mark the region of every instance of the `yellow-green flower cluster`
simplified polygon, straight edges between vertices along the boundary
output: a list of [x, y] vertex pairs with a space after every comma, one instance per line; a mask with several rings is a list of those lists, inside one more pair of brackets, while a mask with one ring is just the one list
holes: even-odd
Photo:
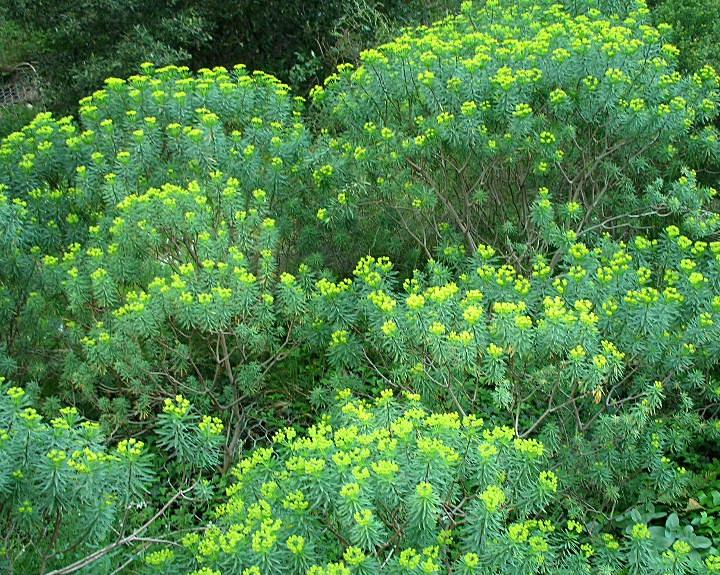
[[190, 410], [190, 402], [181, 395], [176, 395], [175, 398], [165, 398], [163, 406], [163, 412], [174, 417], [181, 418], [188, 414]]
[[198, 425], [201, 432], [210, 436], [216, 436], [222, 434], [224, 427], [221, 418], [209, 416], [205, 415], [202, 419]]
[[493, 513], [506, 502], [506, 498], [505, 494], [499, 486], [491, 485], [480, 495], [480, 498], [483, 502], [488, 512]]
[[130, 439], [122, 440], [117, 444], [117, 453], [122, 456], [131, 459], [137, 459], [143, 452], [145, 447], [144, 442], [131, 437]]

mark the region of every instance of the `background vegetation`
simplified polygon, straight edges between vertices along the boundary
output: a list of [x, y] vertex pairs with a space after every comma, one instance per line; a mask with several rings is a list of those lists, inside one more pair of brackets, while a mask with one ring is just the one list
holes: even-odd
[[441, 0], [321, 2], [313, 1], [268, 2], [254, 1], [236, 3], [171, 0], [150, 3], [124, 0], [86, 0], [68, 3], [4, 0], [0, 6], [0, 27], [6, 48], [0, 51], [0, 59], [10, 64], [30, 60], [38, 68], [44, 88], [43, 105], [61, 115], [75, 112], [78, 100], [102, 86], [104, 79], [110, 76], [124, 77], [134, 73], [142, 62], [151, 61], [160, 66], [167, 64], [185, 64], [194, 68], [246, 64], [248, 68], [273, 74], [301, 91], [322, 80], [337, 63], [354, 59], [368, 44], [388, 38], [399, 26], [430, 22], [456, 7], [457, 2]]

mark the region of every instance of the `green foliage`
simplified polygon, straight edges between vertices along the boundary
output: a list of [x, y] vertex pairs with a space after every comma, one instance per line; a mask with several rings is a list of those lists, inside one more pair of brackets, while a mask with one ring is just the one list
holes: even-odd
[[[381, 254], [406, 256], [413, 245], [429, 258], [453, 238], [473, 250], [483, 242], [524, 261], [553, 242], [544, 232], [546, 214], [535, 208], [540, 197], [552, 203], [565, 228], [592, 238], [605, 231], [624, 237], [666, 218], [678, 223], [686, 219], [704, 220], [711, 199], [705, 194], [679, 195], [673, 189], [684, 168], [695, 169], [701, 183], [717, 183], [720, 141], [712, 123], [718, 114], [718, 75], [709, 65], [685, 77], [675, 70], [677, 50], [664, 39], [667, 29], [648, 25], [648, 10], [640, 5], [624, 20], [593, 9], [576, 16], [552, 1], [496, 1], [463, 4], [463, 13], [426, 27], [409, 30], [389, 44], [362, 53], [360, 68], [344, 65], [312, 94], [320, 124], [326, 128], [328, 146], [336, 151], [331, 190], [321, 217], [340, 233], [347, 227], [369, 239], [359, 249], [376, 251], [375, 238], [382, 237]], [[713, 215], [708, 230], [718, 223]]]
[[143, 61], [151, 60], [160, 65], [190, 62], [192, 50], [209, 43], [211, 38], [194, 3], [181, 0], [171, 0], [148, 3], [135, 0], [86, 0], [62, 5], [52, 1], [3, 0], [5, 11], [19, 29], [34, 36], [32, 60], [36, 61], [45, 85], [46, 102], [54, 109], [66, 114], [75, 109], [78, 100], [100, 87], [105, 77], [132, 74]]
[[694, 493], [688, 504], [688, 516], [693, 526], [699, 535], [704, 536], [715, 542], [720, 541], [720, 470], [717, 460], [700, 472], [697, 483], [699, 487], [698, 491]]
[[[108, 78], [105, 89], [82, 100], [79, 127], [69, 118], [57, 120], [46, 114], [40, 115], [19, 133], [12, 134], [3, 143], [3, 181], [12, 196], [24, 199], [36, 188], [77, 187], [82, 195], [88, 196], [82, 207], [92, 216], [94, 211], [110, 207], [129, 194], [167, 183], [186, 184], [193, 180], [208, 181], [218, 169], [249, 182], [246, 186], [265, 187], [272, 198], [290, 186], [300, 186], [290, 178], [299, 168], [299, 153], [307, 147], [307, 137], [296, 108], [299, 104], [288, 96], [288, 88], [272, 77], [261, 73], [249, 74], [239, 65], [231, 73], [224, 69], [204, 70], [195, 78], [186, 68], [170, 66], [155, 70], [154, 65], [144, 64], [143, 73], [126, 80]], [[80, 233], [88, 222], [80, 221]]]
[[[251, 415], [244, 413], [252, 399], [260, 394], [273, 367], [301, 342], [306, 304], [306, 280], [286, 273], [277, 278], [275, 256], [275, 221], [265, 216], [263, 208], [249, 206], [232, 182], [218, 182], [218, 188], [202, 190], [197, 184], [182, 188], [168, 184], [138, 196], [128, 196], [118, 207], [118, 216], [97, 234], [99, 242], [89, 241], [84, 253], [70, 249], [58, 266], [52, 258], [45, 260], [65, 297], [74, 323], [68, 330], [68, 338], [81, 344], [76, 356], [65, 356], [65, 372], [70, 374], [70, 383], [88, 402], [103, 401], [104, 389], [112, 390], [110, 395], [130, 404], [131, 413], [145, 417], [154, 400], [172, 389], [191, 395], [218, 412], [231, 410], [237, 431]], [[227, 454], [231, 458], [240, 438], [234, 434]], [[262, 206], [266, 192], [257, 190], [253, 199]]]
[[[81, 129], [68, 118], [57, 121], [44, 114], [4, 141], [0, 153], [3, 218], [4, 276], [12, 280], [3, 285], [3, 371], [16, 377], [49, 383], [44, 392], [88, 402], [122, 422], [132, 413], [142, 417], [168, 393], [200, 393], [215, 410], [230, 408], [240, 420], [239, 405], [247, 394], [257, 393], [267, 372], [292, 350], [302, 321], [304, 284], [277, 272], [278, 259], [294, 258], [295, 225], [291, 215], [303, 201], [303, 176], [309, 173], [308, 137], [285, 87], [269, 75], [207, 70], [197, 79], [176, 67], [146, 73], [126, 81], [108, 79], [107, 89], [82, 102]], [[287, 215], [278, 221], [269, 217], [270, 210], [281, 210]], [[23, 353], [30, 346], [36, 354]]]
[[159, 65], [187, 64], [195, 69], [244, 63], [251, 69], [265, 70], [303, 89], [318, 81], [338, 62], [355, 57], [362, 47], [388, 35], [390, 30], [404, 24], [427, 23], [457, 6], [457, 0], [395, 0], [380, 2], [357, 0], [351, 2], [308, 0], [262, 1], [254, 0], [231, 4], [217, 0], [158, 0], [150, 3], [137, 0], [88, 0], [61, 4], [53, 1], [1, 0], [0, 17], [6, 16], [25, 38], [29, 37], [30, 58], [22, 58], [36, 62], [44, 82], [46, 101], [52, 110], [64, 114], [73, 112], [79, 99], [99, 88], [107, 76], [127, 76], [136, 72], [141, 62], [152, 61]]
[[32, 59], [32, 52], [33, 38], [23, 34], [22, 29], [14, 22], [8, 19], [4, 12], [0, 17], [0, 69], [9, 68], [19, 63], [28, 61]]
[[554, 463], [541, 442], [517, 438], [509, 427], [485, 427], [479, 418], [426, 411], [413, 394], [398, 402], [388, 390], [370, 402], [356, 400], [343, 390], [338, 408], [298, 439], [293, 429], [278, 432], [272, 446], [249, 453], [234, 470], [235, 482], [228, 490], [228, 498], [215, 510], [216, 521], [204, 532], [183, 537], [183, 549], [172, 548], [147, 556], [148, 573], [213, 573], [403, 574], [420, 573], [494, 573], [525, 575], [533, 573], [601, 573], [700, 572], [706, 564], [681, 544], [662, 554], [654, 544], [645, 521], [638, 520], [619, 541], [611, 534], [560, 516], [555, 505], [559, 478], [549, 469]]
[[693, 526], [681, 520], [677, 513], [670, 513], [656, 510], [654, 504], [650, 503], [641, 508], [635, 507], [615, 517], [614, 523], [624, 530], [624, 532], [630, 534], [634, 526], [639, 523], [650, 525], [648, 531], [657, 549], [666, 550], [683, 547], [692, 557], [698, 558], [709, 551], [710, 555], [717, 554], [717, 549], [712, 547], [712, 539], [696, 534]]
[[[5, 19], [0, 10], [0, 88], [4, 87], [5, 82], [11, 78], [13, 68], [20, 63], [31, 61], [34, 38], [20, 29], [16, 24]], [[29, 123], [38, 111], [33, 105], [23, 105], [0, 106], [0, 137], [22, 128], [25, 124]]]
[[598, 497], [594, 509], [609, 512], [642, 496], [671, 503], [686, 487], [686, 471], [668, 458], [704, 436], [717, 441], [720, 428], [717, 417], [720, 391], [717, 378], [720, 313], [720, 243], [693, 242], [672, 225], [654, 241], [638, 235], [630, 246], [607, 239], [591, 250], [583, 243], [569, 244], [553, 274], [545, 258], [536, 257], [531, 273], [521, 274], [486, 245], [466, 261], [460, 247], [446, 251], [445, 263], [431, 262], [426, 272], [417, 272], [400, 286], [389, 260], [365, 258], [356, 266], [355, 281], [333, 286], [319, 285], [315, 311], [323, 319], [329, 359], [336, 369], [338, 385], [350, 384], [364, 389], [367, 382], [416, 389], [433, 405], [444, 405], [467, 412], [488, 411], [492, 404], [498, 417], [510, 421], [521, 438], [539, 431], [569, 473], [581, 506]]
[[0, 135], [8, 134], [20, 129], [34, 118], [38, 111], [35, 107], [24, 105], [13, 105], [6, 107], [0, 108]]
[[[105, 79], [105, 87], [80, 100], [78, 120], [44, 114], [0, 142], [0, 524], [6, 534], [0, 571], [68, 575], [146, 571], [150, 575], [479, 573], [526, 574], [700, 575], [719, 571], [714, 478], [702, 466], [716, 456], [720, 437], [720, 216], [717, 209], [719, 76], [709, 64], [686, 76], [674, 68], [679, 53], [667, 42], [669, 27], [651, 27], [643, 3], [619, 1], [549, 3], [549, 0], [462, 3], [461, 14], [404, 32], [396, 40], [362, 54], [359, 68], [346, 63], [305, 101], [268, 73], [248, 73], [245, 67], [201, 69], [143, 63], [134, 77]], [[98, 50], [97, 69], [80, 67], [89, 77], [115, 64], [122, 71], [149, 49], [172, 57], [203, 37], [220, 6], [187, 3], [132, 4], [137, 14], [116, 14], [122, 3], [86, 3]], [[316, 36], [316, 25], [339, 43], [321, 57], [301, 51], [281, 63], [299, 84], [320, 71], [328, 60], [352, 53], [361, 38], [384, 36], [393, 28], [384, 10], [411, 21], [412, 3], [380, 6], [358, 0], [340, 10], [330, 2], [314, 24], [286, 40], [289, 46]], [[38, 29], [57, 28], [49, 46], [83, 20], [73, 13], [60, 20], [55, 7], [15, 2], [18, 22], [45, 7]], [[226, 10], [222, 28], [271, 5]], [[277, 30], [302, 7], [289, 2], [278, 15]], [[148, 16], [141, 28], [117, 31], [139, 15]], [[301, 438], [295, 430], [317, 420]], [[262, 18], [242, 33], [263, 29]], [[349, 23], [345, 41], [334, 34]]]
[[679, 62], [685, 70], [697, 70], [707, 62], [717, 67], [720, 62], [720, 32], [716, 24], [720, 18], [720, 5], [713, 0], [662, 0], [657, 2], [653, 2], [653, 19], [657, 22], [667, 23], [672, 26], [672, 40], [680, 50]]
[[[75, 407], [64, 408], [48, 422], [37, 412], [23, 389], [2, 385], [0, 399], [0, 522], [3, 534], [3, 545], [0, 551], [0, 568], [7, 573], [41, 573], [82, 560], [88, 554], [120, 540], [117, 546], [137, 544], [139, 535], [152, 523], [138, 529], [134, 524], [139, 509], [150, 503], [150, 491], [159, 470], [167, 478], [173, 477], [154, 462], [143, 442], [132, 438], [122, 440], [111, 448], [99, 424], [83, 419]], [[217, 457], [222, 426], [217, 419], [205, 417], [198, 423], [194, 421], [188, 402], [179, 396], [177, 403], [170, 402], [158, 424], [159, 444], [166, 449], [163, 457], [175, 457], [181, 460], [202, 461], [206, 469], [214, 464]], [[93, 573], [107, 573], [112, 564], [103, 552], [93, 562]], [[164, 441], [171, 435], [174, 441]]]

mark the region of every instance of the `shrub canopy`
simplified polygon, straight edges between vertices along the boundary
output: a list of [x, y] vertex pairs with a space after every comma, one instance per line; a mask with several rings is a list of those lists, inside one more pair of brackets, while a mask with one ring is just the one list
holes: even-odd
[[[222, 405], [237, 405], [239, 397], [257, 388], [263, 375], [294, 340], [288, 325], [302, 319], [302, 288], [278, 281], [277, 263], [297, 257], [295, 215], [303, 204], [304, 175], [310, 177], [309, 137], [287, 88], [272, 77], [243, 71], [207, 70], [195, 77], [177, 66], [154, 70], [148, 65], [145, 73], [126, 80], [108, 79], [106, 89], [82, 101], [80, 126], [68, 118], [57, 120], [46, 114], [39, 115], [29, 126], [5, 139], [0, 148], [3, 237], [3, 297], [0, 315], [7, 326], [0, 349], [0, 366], [15, 378], [47, 382], [46, 392], [87, 402], [121, 422], [131, 413], [144, 417], [172, 389], [171, 393], [201, 391], [220, 410]], [[291, 315], [281, 320], [275, 313], [281, 307]], [[218, 352], [218, 337], [227, 350]]]
[[329, 358], [339, 381], [364, 391], [369, 382], [417, 390], [432, 405], [440, 404], [469, 413], [494, 413], [499, 421], [510, 421], [519, 437], [539, 432], [548, 445], [558, 449], [559, 464], [566, 465], [580, 499], [599, 498], [594, 509], [612, 512], [620, 496], [633, 498], [644, 492], [661, 501], [678, 496], [686, 485], [685, 471], [665, 457], [667, 452], [678, 452], [704, 436], [715, 442], [720, 431], [715, 414], [718, 401], [717, 369], [720, 316], [720, 243], [691, 242], [674, 225], [653, 241], [638, 235], [630, 245], [607, 239], [592, 250], [582, 243], [571, 245], [552, 274], [546, 258], [536, 257], [531, 274], [523, 275], [486, 245], [468, 260], [452, 251], [443, 262], [432, 262], [427, 269], [400, 283], [389, 260], [365, 258], [357, 265], [354, 281], [321, 290], [315, 301], [318, 316], [323, 317]]
[[707, 212], [714, 191], [702, 188], [691, 194], [683, 193], [676, 183], [686, 168], [697, 170], [700, 182], [716, 184], [720, 145], [713, 121], [718, 115], [718, 75], [709, 65], [686, 77], [674, 68], [678, 50], [664, 40], [667, 28], [650, 26], [647, 8], [639, 5], [625, 18], [591, 9], [576, 15], [559, 2], [527, 0], [519, 2], [496, 0], [463, 4], [462, 13], [431, 26], [412, 29], [390, 43], [362, 53], [360, 67], [344, 65], [312, 94], [321, 123], [328, 129], [328, 145], [337, 151], [340, 195], [328, 203], [322, 217], [342, 228], [349, 217], [371, 239], [377, 225], [389, 236], [401, 229], [399, 245], [415, 244], [428, 256], [454, 238], [473, 251], [483, 243], [526, 261], [535, 252], [553, 248], [562, 232], [571, 230], [586, 237], [608, 232], [623, 237], [663, 220], [678, 224], [688, 221], [701, 234], [717, 229], [717, 215]]

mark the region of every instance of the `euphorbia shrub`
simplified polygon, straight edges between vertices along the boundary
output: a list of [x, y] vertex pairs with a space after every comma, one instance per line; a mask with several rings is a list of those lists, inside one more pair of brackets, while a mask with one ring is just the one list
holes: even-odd
[[[0, 568], [4, 574], [48, 573], [54, 569], [77, 567], [63, 572], [72, 573], [84, 567], [88, 573], [107, 573], [120, 566], [137, 547], [156, 521], [163, 520], [169, 506], [152, 498], [159, 496], [154, 487], [160, 478], [175, 490], [171, 503], [176, 502], [197, 486], [198, 472], [212, 469], [218, 464], [222, 439], [222, 425], [219, 419], [207, 416], [201, 418], [191, 410], [189, 402], [180, 396], [166, 402], [156, 430], [163, 451], [153, 456], [143, 441], [134, 438], [122, 439], [112, 447], [99, 424], [84, 419], [75, 407], [62, 408], [57, 417], [45, 422], [24, 389], [6, 386], [0, 378], [0, 523], [3, 535], [0, 551]], [[158, 464], [158, 460], [176, 462], [178, 467], [173, 472], [167, 464]]]
[[[42, 403], [35, 408], [60, 417], [45, 426], [17, 388], [0, 401], [0, 519], [7, 522], [8, 566], [42, 572], [71, 560], [59, 573], [112, 568], [140, 520], [131, 507], [147, 503], [142, 475], [134, 489], [119, 454], [75, 424], [80, 415], [99, 417], [113, 437], [138, 437], [169, 455], [157, 464], [181, 485], [203, 473], [233, 469], [237, 454], [280, 422], [289, 403], [298, 419], [348, 386], [367, 397], [382, 387], [410, 392], [401, 403], [388, 391], [372, 402], [355, 400], [342, 390], [339, 406], [299, 440], [289, 428], [241, 461], [225, 500], [208, 519], [192, 510], [200, 528], [143, 557], [149, 573], [251, 574], [424, 573], [699, 573], [719, 567], [706, 540], [690, 537], [677, 516], [687, 503], [685, 457], [700, 440], [718, 441], [720, 330], [720, 218], [713, 212], [719, 148], [713, 123], [717, 118], [718, 74], [708, 66], [685, 78], [673, 70], [674, 49], [645, 20], [642, 5], [621, 18], [588, 8], [572, 12], [543, 0], [492, 0], [430, 27], [408, 31], [394, 42], [364, 54], [362, 67], [343, 66], [315, 96], [314, 139], [302, 124], [302, 107], [276, 79], [242, 70], [146, 69], [128, 80], [109, 79], [106, 88], [83, 101], [79, 123], [44, 115], [0, 143], [0, 372], [10, 374]], [[350, 279], [335, 281], [295, 262], [320, 251], [342, 267], [366, 250], [402, 253], [401, 272], [426, 256], [430, 263], [403, 278], [386, 258], [364, 257]], [[88, 524], [98, 495], [120, 497], [109, 521]], [[637, 502], [653, 502], [668, 512], [668, 536], [659, 535], [654, 508], [638, 522]], [[100, 463], [87, 476], [81, 460], [86, 446]], [[180, 393], [219, 419], [200, 420]], [[131, 563], [158, 541], [150, 537], [127, 560]], [[316, 242], [324, 225], [333, 241]], [[481, 413], [492, 425], [486, 429], [472, 413]]]
[[623, 237], [662, 220], [677, 224], [688, 218], [703, 220], [710, 230], [717, 228], [717, 217], [703, 212], [714, 193], [700, 189], [691, 194], [682, 193], [675, 184], [685, 168], [695, 169], [702, 184], [717, 183], [720, 143], [713, 121], [718, 115], [718, 74], [709, 65], [686, 77], [675, 70], [677, 50], [663, 39], [668, 27], [653, 28], [648, 22], [648, 11], [641, 2], [623, 19], [592, 8], [576, 15], [552, 0], [493, 0], [486, 2], [463, 2], [461, 14], [430, 26], [412, 29], [388, 44], [363, 52], [360, 66], [343, 65], [313, 95], [317, 116], [339, 158], [315, 176], [334, 183], [336, 190], [318, 216], [339, 230], [350, 224], [366, 234], [376, 253], [378, 236], [389, 242], [379, 253], [408, 253], [401, 248], [414, 244], [429, 257], [454, 238], [472, 250], [482, 243], [526, 260], [537, 251], [555, 247], [542, 232], [543, 216], [537, 213], [538, 192], [561, 228], [595, 237], [605, 231]]
[[216, 508], [214, 521], [203, 531], [184, 536], [181, 548], [169, 547], [146, 556], [147, 574], [189, 573], [195, 575], [242, 574], [354, 574], [487, 573], [507, 575], [526, 575], [534, 573], [650, 573], [668, 570], [677, 573], [695, 573], [705, 568], [705, 563], [681, 545], [661, 555], [650, 540], [650, 533], [645, 523], [634, 524], [620, 539], [560, 514], [555, 503], [559, 480], [545, 446], [534, 439], [521, 439], [508, 427], [485, 427], [478, 417], [427, 411], [413, 394], [398, 402], [388, 390], [372, 401], [353, 399], [348, 391], [341, 391], [338, 408], [299, 438], [293, 428], [278, 432], [272, 446], [254, 451], [238, 463], [226, 500]]
[[59, 258], [47, 255], [42, 262], [47, 291], [67, 302], [65, 333], [71, 348], [63, 357], [65, 377], [61, 394], [75, 393], [76, 399], [98, 407], [123, 426], [126, 414], [137, 414], [142, 420], [167, 394], [184, 393], [203, 408], [226, 414], [230, 431], [227, 440], [227, 465], [253, 422], [261, 418], [263, 394], [275, 366], [303, 344], [308, 281], [277, 270], [277, 224], [266, 214], [267, 192], [257, 188], [248, 201], [237, 180], [217, 171], [209, 183], [190, 182], [186, 188], [171, 184], [126, 197], [116, 206], [116, 217], [90, 229], [90, 237], [82, 247], [75, 243]]
[[333, 285], [320, 284], [314, 300], [316, 313], [323, 318], [329, 358], [335, 366], [338, 385], [389, 385], [418, 391], [433, 405], [441, 404], [470, 413], [482, 411], [510, 423], [522, 438], [539, 431], [569, 471], [582, 499], [599, 497], [598, 508], [609, 512], [644, 492], [669, 503], [683, 492], [686, 473], [670, 458], [703, 436], [715, 442], [720, 435], [718, 369], [720, 354], [720, 243], [693, 242], [672, 225], [655, 240], [639, 236], [627, 244], [606, 239], [593, 249], [580, 242], [570, 244], [553, 274], [545, 257], [536, 257], [531, 273], [523, 274], [485, 245], [466, 261], [460, 248], [400, 284], [388, 259], [363, 258], [355, 270], [355, 280]]
[[[0, 223], [3, 254], [0, 314], [4, 326], [0, 348], [0, 370], [20, 381], [40, 381], [46, 394], [91, 403], [124, 424], [130, 415], [144, 416], [167, 394], [199, 392], [219, 410], [229, 410], [239, 422], [242, 396], [256, 391], [266, 372], [289, 351], [302, 314], [302, 291], [289, 276], [279, 283], [278, 266], [297, 256], [297, 230], [292, 213], [302, 212], [304, 174], [310, 177], [310, 139], [299, 116], [301, 103], [288, 96], [288, 88], [264, 73], [247, 74], [241, 65], [231, 72], [221, 69], [203, 70], [196, 77], [183, 68], [145, 66], [143, 73], [126, 80], [108, 79], [106, 88], [83, 100], [78, 125], [69, 118], [58, 120], [44, 114], [0, 144]], [[276, 317], [280, 306], [289, 314], [283, 319]], [[290, 331], [285, 319], [296, 324]]]

